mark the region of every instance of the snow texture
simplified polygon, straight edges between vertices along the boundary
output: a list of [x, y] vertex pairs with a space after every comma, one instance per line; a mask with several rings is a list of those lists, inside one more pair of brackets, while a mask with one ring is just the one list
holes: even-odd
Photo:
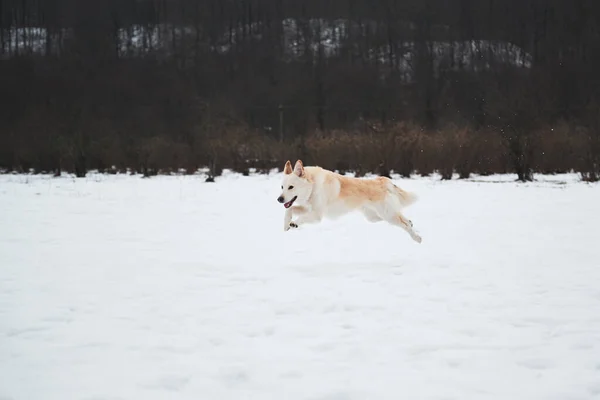
[[405, 211], [423, 237], [421, 246], [400, 229], [382, 223], [370, 224], [357, 214], [283, 233], [281, 226], [284, 210], [278, 202], [280, 175], [245, 177], [228, 173], [210, 185], [200, 176], [141, 177], [92, 175], [84, 179], [18, 175], [0, 175], [0, 400], [199, 399], [332, 400], [465, 399], [600, 399], [600, 275], [599, 222], [600, 187], [579, 182], [571, 175], [538, 178], [535, 183], [518, 184], [508, 175], [446, 182], [431, 178], [395, 179], [397, 184], [420, 195], [419, 201]]

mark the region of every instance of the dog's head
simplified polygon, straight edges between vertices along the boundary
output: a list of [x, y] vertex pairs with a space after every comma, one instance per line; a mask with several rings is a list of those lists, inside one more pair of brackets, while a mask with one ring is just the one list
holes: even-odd
[[282, 203], [286, 209], [291, 207], [294, 203], [303, 204], [308, 200], [312, 191], [312, 183], [308, 180], [301, 160], [297, 160], [293, 169], [289, 160], [285, 163], [283, 178], [281, 188], [283, 193], [277, 198], [278, 202]]

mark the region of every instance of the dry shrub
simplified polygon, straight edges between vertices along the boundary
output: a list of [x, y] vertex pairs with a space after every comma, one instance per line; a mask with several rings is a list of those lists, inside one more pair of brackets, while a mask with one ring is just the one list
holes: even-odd
[[429, 147], [430, 141], [419, 127], [409, 124], [402, 123], [366, 133], [355, 131], [350, 132], [337, 130], [327, 132], [317, 131], [306, 139], [305, 145], [308, 156], [306, 160], [313, 164], [317, 164], [325, 168], [342, 172], [353, 171], [358, 177], [368, 173], [377, 173], [381, 175], [386, 175], [393, 171], [407, 177], [414, 172], [416, 164], [419, 160], [423, 161], [423, 151]]
[[[160, 135], [135, 139], [116, 133], [101, 135], [93, 131], [87, 134], [51, 135], [30, 134], [36, 129], [41, 129], [37, 119], [20, 127], [13, 136], [4, 136], [4, 142], [10, 145], [9, 151], [2, 152], [2, 159], [12, 164], [4, 167], [26, 170], [33, 168], [38, 171], [71, 171], [84, 176], [87, 168], [114, 171], [111, 167], [141, 169], [146, 176], [183, 169], [192, 172], [199, 167], [209, 166], [211, 179], [219, 175], [225, 167], [247, 175], [252, 167], [265, 174], [275, 167], [281, 171], [286, 160], [303, 159], [306, 165], [317, 165], [343, 173], [354, 172], [358, 177], [370, 173], [387, 175], [392, 171], [408, 178], [414, 172], [426, 177], [437, 170], [444, 179], [451, 179], [455, 172], [462, 178], [468, 178], [471, 173], [486, 175], [496, 173], [517, 172], [516, 167], [524, 166], [541, 173], [557, 173], [575, 170], [581, 173], [583, 179], [591, 181], [600, 179], [600, 138], [597, 127], [600, 123], [589, 116], [578, 124], [563, 121], [532, 131], [511, 133], [494, 127], [475, 130], [467, 126], [449, 125], [443, 129], [428, 131], [416, 124], [403, 122], [382, 126], [372, 126], [368, 129], [316, 131], [290, 142], [282, 143], [237, 121], [219, 122], [201, 126], [188, 143], [166, 135]], [[522, 151], [526, 159], [520, 161]]]
[[366, 173], [375, 172], [385, 175], [397, 162], [395, 151], [397, 147], [396, 143], [398, 138], [390, 131], [364, 133], [335, 130], [327, 132], [318, 131], [306, 139], [305, 146], [307, 154], [307, 161], [325, 168], [339, 171], [340, 173], [353, 172], [359, 177]]
[[385, 160], [392, 170], [404, 177], [409, 177], [415, 170], [419, 170], [421, 174], [427, 173], [428, 168], [417, 167], [419, 160], [417, 156], [424, 156], [424, 151], [429, 149], [429, 140], [420, 126], [410, 123], [397, 123], [390, 128], [387, 140], [382, 145], [386, 156]]
[[124, 147], [121, 139], [117, 135], [112, 135], [99, 138], [90, 145], [91, 168], [96, 168], [99, 172], [112, 171], [114, 166], [119, 170], [125, 169], [127, 165]]
[[584, 181], [593, 182], [600, 181], [600, 101], [597, 99], [592, 99], [592, 101], [586, 106], [580, 119], [581, 126], [577, 128], [587, 145], [583, 154], [582, 164], [578, 169]]
[[599, 130], [589, 127], [579, 126], [576, 130], [574, 136], [579, 138], [580, 148], [578, 152], [580, 155], [575, 166], [575, 170], [580, 173], [583, 181], [590, 182], [596, 182], [600, 181], [600, 128]]
[[587, 143], [581, 130], [571, 128], [565, 121], [561, 121], [557, 124], [552, 126], [547, 126], [536, 132], [538, 146], [534, 155], [535, 165], [535, 169], [541, 173], [546, 174], [564, 173], [574, 169], [576, 166], [581, 164], [580, 158], [584, 154]]
[[164, 136], [154, 136], [139, 141], [137, 148], [139, 164], [145, 177], [162, 173], [167, 173], [175, 171], [188, 165], [191, 154], [191, 150], [188, 145], [170, 140]]
[[359, 176], [369, 172], [387, 176], [390, 170], [404, 177], [408, 177], [415, 172], [425, 176], [439, 170], [445, 178], [450, 178], [455, 168], [459, 169], [462, 177], [468, 177], [471, 169], [477, 162], [475, 134], [464, 128], [453, 127], [433, 133], [427, 132], [419, 126], [411, 123], [397, 123], [378, 132], [363, 133], [342, 131], [320, 132], [311, 135], [306, 142], [306, 147], [310, 156], [309, 161], [325, 168], [342, 172], [353, 171]]
[[268, 172], [270, 169], [278, 167], [282, 168], [281, 155], [285, 153], [282, 144], [271, 138], [266, 137], [258, 131], [250, 129], [243, 125], [239, 126], [224, 126], [218, 130], [205, 141], [205, 150], [208, 155], [210, 174], [210, 179], [219, 176], [224, 168], [228, 168], [234, 171], [243, 173], [247, 176], [250, 168], [255, 168], [261, 172]]
[[355, 133], [333, 130], [335, 131], [327, 132], [318, 131], [306, 139], [305, 144], [307, 155], [306, 163], [317, 164], [324, 168], [332, 170], [337, 170], [341, 173], [354, 170], [368, 170], [369, 166], [365, 165], [365, 154], [372, 150], [373, 144], [368, 136], [361, 136]]
[[13, 162], [14, 160], [13, 147], [14, 149], [12, 138], [8, 134], [4, 133], [4, 134], [0, 133], [0, 169], [6, 168], [8, 170], [14, 168]]
[[399, 123], [383, 128], [378, 132], [363, 133], [342, 131], [316, 132], [306, 139], [306, 146], [309, 156], [307, 161], [325, 168], [342, 172], [353, 171], [359, 176], [369, 172], [384, 175], [391, 170], [407, 178], [414, 172], [426, 177], [437, 170], [444, 179], [450, 179], [455, 171], [462, 178], [468, 178], [471, 173], [488, 174], [507, 171], [508, 158], [505, 143], [500, 136], [492, 130], [477, 130], [451, 125], [446, 129], [430, 132], [417, 125], [409, 123]]
[[353, 171], [358, 177], [368, 173], [376, 173], [380, 175], [387, 175], [392, 171], [408, 178], [416, 170], [425, 175], [434, 171], [434, 164], [430, 161], [434, 152], [431, 139], [420, 127], [407, 123], [398, 123], [369, 133], [340, 131], [318, 132], [307, 139], [306, 146], [310, 161], [328, 169], [336, 170], [340, 172]]
[[471, 153], [473, 156], [473, 161], [471, 165], [472, 172], [482, 175], [490, 175], [496, 173], [503, 173], [507, 171], [508, 165], [508, 160], [504, 143], [501, 136], [494, 130], [488, 130], [484, 129], [473, 132], [471, 136]]
[[438, 153], [436, 158], [440, 175], [444, 179], [452, 179], [453, 173], [458, 170], [461, 178], [468, 178], [471, 172], [471, 168], [473, 163], [472, 144], [472, 134], [467, 128], [450, 125], [447, 129], [441, 130], [435, 133], [435, 142]]
[[426, 176], [436, 171], [441, 175], [442, 179], [452, 179], [453, 173], [458, 173], [461, 179], [469, 178], [472, 173], [488, 174], [501, 169], [502, 161], [503, 145], [500, 137], [493, 132], [474, 130], [467, 126], [462, 127], [452, 124], [446, 128], [431, 132], [425, 132], [421, 130], [421, 134], [417, 134], [417, 144], [414, 148], [416, 169], [422, 176]]
[[398, 123], [384, 128], [379, 132], [362, 133], [341, 131], [317, 132], [307, 139], [306, 144], [310, 162], [326, 168], [342, 172], [353, 171], [359, 176], [369, 172], [384, 175], [391, 170], [405, 178], [416, 172], [424, 177], [438, 170], [444, 179], [450, 179], [456, 170], [463, 179], [469, 177], [472, 172], [490, 173], [499, 169], [502, 163], [499, 155], [502, 151], [501, 139], [493, 133], [470, 130], [466, 127], [451, 126], [447, 129], [429, 132], [417, 125], [409, 123]]
[[419, 134], [416, 134], [416, 140], [413, 147], [414, 151], [413, 159], [414, 158], [415, 171], [422, 176], [428, 176], [434, 173], [438, 168], [437, 158], [438, 151], [438, 147], [434, 136], [423, 131], [419, 131]]

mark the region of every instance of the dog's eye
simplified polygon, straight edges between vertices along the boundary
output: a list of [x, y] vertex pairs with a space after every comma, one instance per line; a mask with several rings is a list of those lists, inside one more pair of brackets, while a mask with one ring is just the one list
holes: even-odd
[[291, 186], [290, 186], [289, 185], [288, 190], [291, 190], [295, 187]]

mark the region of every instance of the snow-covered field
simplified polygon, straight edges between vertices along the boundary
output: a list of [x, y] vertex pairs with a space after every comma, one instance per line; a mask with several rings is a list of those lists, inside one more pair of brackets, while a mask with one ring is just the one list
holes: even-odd
[[360, 214], [284, 233], [282, 229], [283, 208], [277, 201], [280, 175], [246, 177], [230, 174], [209, 185], [200, 176], [151, 178], [93, 175], [81, 180], [21, 175], [0, 175], [0, 399], [28, 400], [105, 399], [325, 400], [470, 399], [537, 400], [600, 399], [600, 186], [578, 182], [574, 176], [539, 177], [537, 182], [521, 185], [503, 177], [444, 182], [434, 179], [396, 179], [397, 184], [420, 195], [420, 201], [405, 211], [423, 237], [421, 246], [400, 229], [383, 224], [368, 224]]

